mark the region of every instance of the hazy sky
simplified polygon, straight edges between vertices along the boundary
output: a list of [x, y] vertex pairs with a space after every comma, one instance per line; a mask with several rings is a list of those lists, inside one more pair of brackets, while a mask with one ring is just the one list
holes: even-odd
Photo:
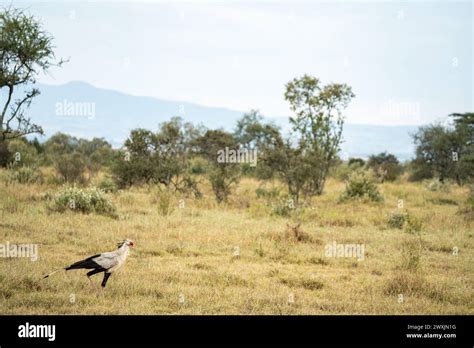
[[39, 78], [42, 83], [57, 84], [79, 79], [97, 86], [122, 91], [130, 94], [193, 102], [210, 106], [220, 106], [243, 111], [255, 108], [270, 116], [288, 116], [290, 111], [283, 97], [285, 83], [294, 77], [307, 73], [318, 77], [324, 82], [343, 82], [352, 86], [356, 96], [346, 114], [349, 123], [420, 124], [442, 119], [451, 112], [473, 111], [473, 2], [444, 2], [274, 1], [154, 1], [91, 2], [14, 1], [14, 6], [25, 8], [32, 14], [39, 17], [47, 30], [54, 35], [57, 55], [71, 60], [63, 68], [52, 70], [50, 75]]

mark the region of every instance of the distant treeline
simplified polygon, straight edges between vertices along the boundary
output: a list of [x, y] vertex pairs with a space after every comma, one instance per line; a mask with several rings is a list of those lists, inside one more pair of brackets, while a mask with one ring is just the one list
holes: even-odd
[[442, 182], [452, 180], [461, 185], [470, 181], [474, 172], [474, 113], [453, 114], [453, 127], [434, 125], [421, 127], [414, 136], [416, 147], [416, 158], [403, 166], [394, 155], [386, 153], [373, 154], [367, 161], [359, 158], [351, 158], [343, 162], [337, 155], [330, 159], [329, 167], [315, 155], [306, 151], [301, 139], [283, 139], [279, 129], [272, 124], [264, 122], [263, 116], [256, 111], [252, 111], [240, 118], [233, 133], [220, 130], [213, 130], [187, 123], [177, 117], [161, 124], [156, 132], [144, 129], [132, 130], [122, 149], [115, 149], [104, 139], [95, 138], [91, 140], [81, 139], [62, 133], [57, 133], [41, 144], [38, 139], [28, 140], [24, 136], [0, 142], [0, 164], [14, 171], [27, 169], [37, 173], [39, 167], [53, 167], [59, 182], [86, 185], [100, 170], [109, 173], [114, 185], [120, 188], [147, 183], [163, 185], [173, 190], [199, 197], [201, 193], [196, 177], [205, 176], [209, 180], [218, 202], [226, 201], [232, 189], [241, 176], [252, 176], [262, 180], [279, 179], [287, 185], [289, 195], [297, 202], [300, 197], [321, 194], [322, 190], [317, 185], [330, 174], [346, 181], [353, 171], [364, 169], [370, 170], [379, 182], [396, 180], [404, 171], [408, 172], [409, 180], [417, 181], [426, 179], [437, 178]]

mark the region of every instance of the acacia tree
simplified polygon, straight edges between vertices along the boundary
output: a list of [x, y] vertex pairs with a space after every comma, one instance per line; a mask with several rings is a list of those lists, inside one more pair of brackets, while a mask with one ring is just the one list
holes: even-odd
[[401, 174], [403, 169], [395, 155], [385, 152], [375, 155], [371, 155], [367, 162], [367, 167], [372, 169], [375, 175], [380, 182], [389, 181], [393, 181]]
[[238, 144], [243, 147], [249, 149], [258, 149], [259, 151], [263, 149], [265, 145], [272, 141], [279, 132], [278, 126], [268, 123], [263, 123], [264, 119], [263, 115], [257, 110], [252, 110], [249, 112], [244, 114], [242, 118], [237, 121], [236, 128], [234, 132], [234, 136]]
[[218, 152], [226, 148], [237, 149], [238, 145], [233, 135], [227, 132], [220, 130], [208, 130], [205, 134], [195, 140], [195, 143], [198, 149], [198, 153], [202, 156], [207, 159], [210, 166], [210, 171], [208, 177], [217, 202], [220, 203], [227, 202], [228, 198], [231, 193], [232, 187], [239, 182], [241, 171], [239, 163], [218, 162]]
[[293, 129], [299, 136], [299, 146], [303, 149], [303, 153], [307, 158], [306, 162], [311, 164], [304, 190], [307, 195], [320, 195], [323, 191], [327, 174], [330, 166], [336, 158], [341, 140], [344, 120], [342, 112], [348, 105], [351, 100], [355, 95], [349, 85], [332, 83], [323, 86], [318, 78], [305, 75], [300, 78], [295, 78], [286, 85], [285, 99], [290, 103], [291, 110], [297, 115], [289, 118]]
[[189, 174], [189, 161], [191, 145], [188, 141], [192, 141], [195, 132], [191, 124], [184, 124], [180, 118], [174, 117], [169, 121], [161, 123], [156, 133], [145, 129], [133, 129], [125, 143], [126, 152], [118, 155], [112, 166], [112, 171], [115, 180], [119, 187], [127, 187], [139, 183], [159, 184], [185, 194], [192, 193], [197, 197], [201, 196], [196, 183]]
[[414, 168], [411, 179], [414, 180], [427, 178], [435, 176], [442, 182], [446, 179], [453, 179], [460, 185], [468, 181], [472, 180], [474, 168], [474, 113], [456, 114], [451, 115], [454, 119], [454, 128], [448, 128], [438, 124], [431, 125], [420, 127], [417, 133], [413, 136], [416, 147], [416, 157], [412, 164]]
[[275, 136], [273, 143], [266, 143], [261, 159], [262, 165], [259, 166], [258, 175], [259, 179], [269, 179], [276, 176], [286, 184], [289, 193], [295, 204], [299, 203], [300, 197], [308, 178], [308, 174], [311, 170], [311, 162], [310, 157], [305, 156], [304, 150], [301, 146], [295, 147], [292, 145], [290, 140], [283, 140], [279, 134]]
[[56, 61], [52, 43], [52, 36], [44, 30], [40, 22], [33, 17], [18, 9], [9, 8], [0, 10], [0, 92], [6, 91], [6, 99], [0, 107], [0, 142], [32, 133], [44, 134], [42, 128], [38, 125], [32, 123], [30, 118], [25, 113], [32, 101], [40, 92], [37, 88], [32, 87], [36, 82], [36, 77], [39, 73], [48, 71], [51, 66], [57, 66], [62, 64], [63, 60]]
[[454, 132], [455, 130], [458, 145], [456, 150], [458, 153], [458, 161], [453, 162], [455, 166], [454, 173], [454, 178], [458, 184], [462, 184], [466, 182], [472, 182], [474, 177], [474, 113], [470, 112], [466, 113], [454, 113], [450, 115], [454, 121]]
[[[275, 125], [271, 123], [264, 123], [264, 116], [257, 110], [252, 110], [244, 114], [241, 119], [238, 120], [233, 135], [240, 148], [248, 150], [255, 151], [256, 156], [261, 159], [265, 156], [264, 151], [269, 148], [272, 149], [276, 139], [280, 137], [279, 128]], [[262, 174], [262, 170], [267, 171], [269, 166], [259, 166], [253, 167], [247, 163], [242, 166], [242, 174], [247, 175], [255, 175], [259, 178]]]

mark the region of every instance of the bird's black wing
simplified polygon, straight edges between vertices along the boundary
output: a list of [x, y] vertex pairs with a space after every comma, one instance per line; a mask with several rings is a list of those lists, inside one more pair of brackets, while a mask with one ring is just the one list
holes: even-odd
[[92, 256], [80, 261], [76, 262], [69, 266], [65, 268], [65, 270], [78, 269], [97, 269], [104, 268], [93, 259], [99, 258], [102, 254], [98, 254], [93, 256]]

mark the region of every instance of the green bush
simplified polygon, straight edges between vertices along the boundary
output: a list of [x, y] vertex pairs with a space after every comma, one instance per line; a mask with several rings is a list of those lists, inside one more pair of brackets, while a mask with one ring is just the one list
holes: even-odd
[[219, 167], [215, 165], [215, 168], [210, 172], [208, 177], [217, 202], [220, 203], [226, 203], [231, 193], [231, 190], [234, 185], [238, 183], [240, 176], [240, 168], [235, 166], [226, 164]]
[[8, 151], [10, 154], [10, 161], [16, 166], [34, 166], [38, 165], [39, 160], [39, 156], [35, 147], [25, 138], [19, 138], [8, 141]]
[[419, 163], [425, 161], [422, 159], [415, 159], [407, 164], [406, 167], [407, 171], [410, 173], [408, 177], [408, 181], [413, 182], [420, 182], [424, 180], [433, 179], [434, 176], [432, 170], [427, 166]]
[[403, 229], [404, 225], [407, 220], [407, 213], [393, 212], [389, 217], [387, 221], [387, 223], [390, 228]]
[[12, 182], [16, 182], [22, 184], [29, 184], [42, 183], [43, 179], [42, 175], [36, 170], [30, 167], [17, 167], [19, 168], [8, 170], [8, 181]]
[[294, 202], [291, 198], [287, 197], [281, 197], [277, 202], [272, 205], [272, 215], [274, 215], [284, 217], [289, 217], [293, 214], [296, 209]]
[[58, 174], [64, 182], [77, 183], [84, 184], [86, 181], [84, 174], [86, 167], [85, 161], [83, 155], [76, 152], [71, 154], [64, 154], [56, 158], [54, 162], [54, 166]]
[[113, 204], [105, 195], [103, 191], [95, 187], [83, 189], [74, 186], [72, 187], [64, 187], [55, 195], [52, 209], [55, 211], [62, 212], [69, 210], [86, 214], [93, 213], [109, 216], [114, 218], [118, 218], [117, 209]]
[[388, 217], [387, 222], [388, 226], [391, 228], [403, 229], [406, 232], [412, 234], [418, 234], [421, 232], [423, 224], [421, 220], [408, 212], [409, 211], [403, 212], [394, 212]]
[[349, 158], [348, 163], [348, 165], [351, 165], [356, 166], [361, 168], [362, 167], [365, 165], [365, 161], [361, 158]]
[[114, 193], [118, 191], [118, 188], [113, 179], [109, 178], [110, 177], [105, 177], [97, 185], [99, 189], [106, 193]]
[[422, 229], [422, 225], [423, 225], [421, 220], [410, 214], [407, 214], [407, 218], [406, 223], [404, 227], [405, 232], [412, 234], [416, 234], [420, 233]]
[[372, 169], [376, 177], [380, 182], [389, 181], [394, 181], [397, 177], [401, 175], [403, 168], [400, 164], [397, 158], [392, 154], [386, 153], [388, 152], [384, 152], [379, 154], [370, 156], [367, 162], [367, 167]]
[[116, 155], [111, 168], [114, 179], [119, 187], [122, 188], [137, 184], [161, 184], [176, 190], [182, 189], [179, 185], [181, 178], [190, 172], [190, 166], [189, 156], [192, 145], [189, 138], [191, 136], [186, 129], [189, 125], [183, 123], [182, 119], [178, 117], [173, 117], [170, 121], [164, 122], [159, 125], [159, 129], [156, 133], [145, 129], [135, 129], [131, 131], [129, 136], [125, 141], [123, 150]]
[[339, 201], [341, 202], [352, 199], [361, 198], [369, 199], [370, 201], [379, 202], [383, 201], [383, 198], [378, 189], [374, 181], [366, 172], [362, 171], [358, 171], [353, 173], [352, 173], [346, 183], [346, 187], [344, 192], [340, 195]]

